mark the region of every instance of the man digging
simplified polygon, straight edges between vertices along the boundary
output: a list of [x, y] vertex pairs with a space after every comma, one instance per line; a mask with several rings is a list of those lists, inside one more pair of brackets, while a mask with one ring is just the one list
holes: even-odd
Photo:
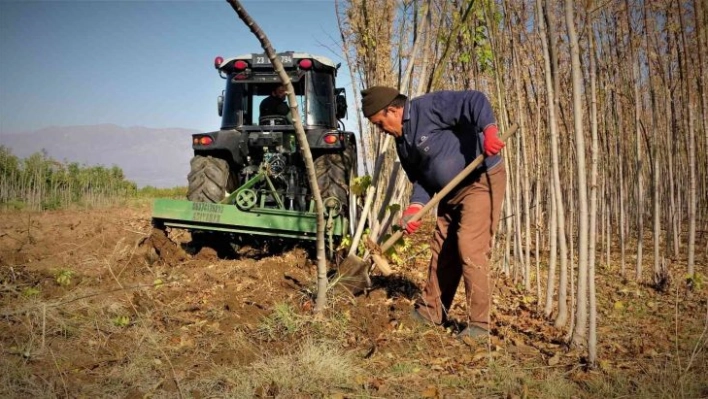
[[422, 222], [405, 222], [482, 152], [486, 155], [485, 161], [466, 178], [438, 204], [436, 226], [431, 244], [431, 257], [427, 280], [422, 295], [416, 302], [411, 318], [428, 325], [441, 325], [448, 321], [448, 313], [461, 278], [465, 286], [467, 327], [457, 334], [459, 338], [469, 337], [474, 339], [486, 337], [490, 328], [489, 317], [491, 298], [488, 257], [491, 249], [491, 240], [499, 220], [506, 182], [506, 173], [503, 161], [499, 152], [505, 145], [497, 136], [498, 130], [491, 105], [483, 93], [476, 91], [442, 91], [430, 93], [410, 100], [392, 87], [375, 86], [362, 91], [362, 110], [365, 117], [385, 133], [393, 136], [401, 164], [413, 186], [410, 204], [403, 212], [402, 225], [408, 234], [413, 234]]

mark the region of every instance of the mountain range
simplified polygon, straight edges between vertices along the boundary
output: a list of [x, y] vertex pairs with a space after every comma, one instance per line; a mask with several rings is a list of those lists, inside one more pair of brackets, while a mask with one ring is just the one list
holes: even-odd
[[0, 133], [0, 145], [10, 148], [15, 157], [23, 158], [43, 150], [53, 159], [64, 162], [75, 162], [88, 166], [102, 165], [108, 167], [115, 165], [122, 169], [127, 179], [135, 182], [139, 187], [150, 186], [165, 188], [187, 185], [187, 175], [190, 169], [189, 162], [192, 156], [191, 135], [199, 131], [190, 129], [174, 128], [157, 129], [137, 126], [125, 127], [112, 124], [60, 127], [50, 127], [37, 130], [18, 133]]

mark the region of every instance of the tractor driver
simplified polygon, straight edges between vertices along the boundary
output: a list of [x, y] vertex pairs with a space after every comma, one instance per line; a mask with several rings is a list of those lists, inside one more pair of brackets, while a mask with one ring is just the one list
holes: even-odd
[[282, 116], [286, 116], [290, 113], [290, 108], [285, 100], [286, 94], [286, 85], [279, 85], [274, 88], [270, 95], [261, 102], [259, 108], [261, 117], [275, 115]]

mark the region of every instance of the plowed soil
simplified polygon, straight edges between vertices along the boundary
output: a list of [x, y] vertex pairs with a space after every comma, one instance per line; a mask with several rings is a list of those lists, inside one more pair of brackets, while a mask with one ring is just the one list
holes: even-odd
[[[456, 324], [434, 329], [416, 325], [408, 315], [425, 275], [428, 256], [426, 245], [431, 226], [424, 227], [392, 278], [374, 277], [374, 290], [356, 297], [336, 288], [330, 292], [326, 311], [312, 315], [316, 269], [306, 250], [296, 248], [280, 254], [243, 250], [233, 259], [223, 259], [209, 247], [191, 255], [182, 248], [191, 239], [187, 231], [175, 230], [164, 236], [152, 232], [149, 203], [104, 209], [3, 213], [0, 218], [0, 385], [1, 397], [470, 397], [592, 397], [606, 391], [642, 396], [644, 391], [626, 381], [649, 383], [657, 378], [645, 369], [657, 367], [664, 371], [678, 363], [675, 372], [667, 374], [673, 388], [708, 396], [707, 380], [696, 377], [707, 371], [705, 350], [706, 288], [690, 291], [683, 288], [679, 263], [667, 293], [621, 280], [610, 266], [597, 269], [612, 278], [599, 277], [599, 367], [588, 371], [584, 351], [565, 346], [566, 331], [536, 315], [536, 298], [502, 274], [495, 274], [493, 329], [489, 342], [482, 344], [455, 339]], [[317, 364], [336, 358], [348, 362], [318, 377], [314, 366], [305, 364], [303, 350], [309, 346], [326, 350]], [[458, 299], [451, 312], [453, 319], [462, 320], [464, 312]], [[304, 363], [278, 370], [277, 358]], [[295, 373], [283, 382], [271, 371]]]

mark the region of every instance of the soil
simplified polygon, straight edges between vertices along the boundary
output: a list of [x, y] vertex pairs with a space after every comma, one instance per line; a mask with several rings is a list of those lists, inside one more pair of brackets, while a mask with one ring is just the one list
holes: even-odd
[[[328, 307], [321, 315], [313, 316], [316, 268], [306, 249], [295, 248], [283, 253], [264, 253], [255, 249], [243, 249], [233, 258], [224, 258], [208, 247], [192, 255], [186, 244], [191, 241], [188, 231], [152, 231], [149, 203], [123, 207], [34, 213], [3, 213], [0, 219], [0, 343], [2, 350], [0, 396], [125, 397], [202, 397], [230, 391], [227, 385], [205, 387], [196, 383], [220, 367], [246, 367], [271, 354], [289, 353], [317, 329], [360, 363], [364, 380], [352, 382], [348, 390], [329, 387], [321, 396], [340, 397], [363, 394], [384, 397], [407, 397], [412, 391], [423, 397], [453, 396], [460, 388], [438, 385], [442, 376], [459, 375], [474, 381], [476, 370], [488, 368], [486, 353], [453, 336], [463, 323], [454, 323], [435, 333], [420, 329], [408, 316], [426, 273], [427, 253], [413, 253], [391, 277], [373, 276], [374, 289], [356, 297], [337, 287], [330, 293]], [[615, 278], [603, 280], [600, 297], [600, 350], [605, 370], [631, 369], [637, 358], [655, 359], [678, 348], [688, 358], [704, 326], [706, 291], [676, 290], [663, 293]], [[581, 392], [588, 377], [584, 351], [564, 349], [564, 332], [536, 314], [535, 299], [510, 278], [495, 274], [494, 310], [491, 349], [506, 364], [560, 367]], [[286, 334], [287, 323], [267, 324], [284, 305], [311, 327]], [[494, 396], [524, 397], [522, 385], [484, 391]], [[678, 332], [672, 329], [674, 311], [692, 315]], [[141, 350], [153, 351], [155, 358], [140, 372], [137, 362]], [[634, 327], [622, 325], [628, 314], [643, 311], [642, 322]], [[454, 320], [463, 320], [464, 311], [458, 298], [450, 313]], [[425, 226], [412, 248], [424, 247], [431, 226]], [[254, 395], [278, 396], [278, 387], [255, 388]], [[403, 364], [415, 364], [415, 378], [401, 378]], [[337, 327], [340, 320], [346, 320], [346, 327]], [[699, 350], [699, 362], [707, 359]]]

